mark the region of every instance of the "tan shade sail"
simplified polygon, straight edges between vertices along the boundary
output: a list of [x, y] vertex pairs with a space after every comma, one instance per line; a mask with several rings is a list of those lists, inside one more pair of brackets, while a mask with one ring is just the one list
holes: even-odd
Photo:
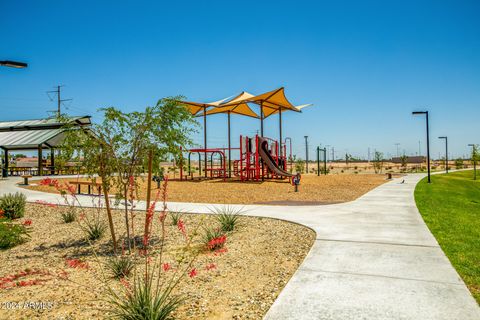
[[260, 118], [248, 105], [246, 101], [254, 95], [244, 91], [229, 101], [223, 103], [218, 106], [207, 111], [206, 112], [207, 115], [215, 114], [220, 113], [230, 113], [242, 115], [251, 117], [256, 118]]
[[282, 87], [275, 90], [252, 97], [248, 99], [250, 103], [251, 102], [262, 106], [263, 115], [264, 119], [271, 115], [278, 112], [280, 110], [290, 110], [300, 112], [294, 105], [289, 102], [285, 95], [284, 88]]
[[227, 98], [212, 102], [208, 103], [203, 103], [187, 101], [181, 101], [181, 104], [185, 106], [190, 112], [193, 115], [195, 115], [207, 108], [212, 107], [217, 107], [223, 102], [224, 102], [232, 97], [227, 97]]

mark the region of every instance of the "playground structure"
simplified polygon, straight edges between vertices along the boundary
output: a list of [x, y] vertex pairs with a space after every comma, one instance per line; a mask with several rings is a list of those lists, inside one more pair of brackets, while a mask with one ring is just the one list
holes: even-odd
[[[188, 150], [188, 159], [186, 176], [181, 165], [180, 179], [193, 179], [192, 161], [191, 154], [198, 154], [199, 176], [201, 178], [202, 162], [201, 155], [207, 153], [207, 162], [204, 168], [207, 178], [215, 178], [225, 180], [232, 176], [237, 177], [242, 181], [259, 181], [265, 179], [290, 177], [294, 175], [288, 171], [287, 167], [286, 144], [280, 145], [279, 141], [257, 135], [254, 137], [240, 136], [240, 147], [231, 149], [223, 148], [199, 149], [192, 149]], [[224, 152], [233, 150], [238, 150], [240, 155], [239, 159], [228, 161]], [[233, 165], [233, 170], [228, 171], [229, 165]], [[231, 162], [228, 166], [226, 162]]]
[[[189, 179], [194, 179], [192, 167], [192, 154], [198, 155], [198, 178], [217, 179], [237, 178], [241, 181], [258, 181], [266, 179], [281, 179], [295, 175], [287, 167], [286, 143], [282, 141], [282, 113], [288, 110], [298, 112], [307, 105], [295, 106], [288, 101], [283, 87], [272, 91], [255, 96], [247, 92], [243, 92], [235, 97], [222, 99], [211, 103], [181, 102], [192, 114], [198, 117], [203, 117], [204, 133], [204, 147], [186, 150], [188, 163], [184, 170], [184, 157], [180, 162], [180, 180]], [[227, 114], [228, 118], [228, 148], [207, 148], [207, 116], [220, 113]], [[260, 119], [260, 134], [254, 137], [240, 136], [239, 146], [235, 148], [231, 146], [231, 113]], [[279, 123], [279, 139], [275, 140], [264, 136], [264, 119], [278, 113]], [[260, 116], [251, 108], [250, 104], [258, 105]], [[232, 151], [240, 153], [238, 159], [232, 159]], [[290, 158], [292, 156], [290, 147]]]

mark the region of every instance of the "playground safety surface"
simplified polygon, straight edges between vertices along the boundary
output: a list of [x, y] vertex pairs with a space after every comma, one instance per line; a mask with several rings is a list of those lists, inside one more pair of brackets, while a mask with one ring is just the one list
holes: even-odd
[[[294, 188], [287, 179], [283, 180], [270, 180], [255, 182], [241, 182], [237, 180], [230, 181], [216, 180], [207, 180], [169, 181], [169, 196], [168, 201], [179, 202], [230, 204], [260, 204], [283, 205], [311, 205], [328, 204], [352, 201], [387, 181], [384, 174], [333, 174], [324, 176], [308, 175], [303, 175], [301, 181], [298, 192], [294, 192]], [[142, 200], [146, 199], [146, 189], [147, 181], [142, 181], [138, 189], [138, 198]], [[56, 193], [54, 187], [33, 185], [28, 189]], [[152, 182], [152, 200], [157, 192], [156, 184]], [[59, 179], [63, 181], [85, 180], [86, 179], [72, 177], [67, 179]]]

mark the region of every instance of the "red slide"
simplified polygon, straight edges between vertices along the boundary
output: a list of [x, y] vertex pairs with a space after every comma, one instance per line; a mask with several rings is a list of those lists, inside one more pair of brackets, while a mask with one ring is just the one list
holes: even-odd
[[258, 137], [260, 147], [259, 148], [259, 154], [269, 169], [277, 175], [279, 176], [290, 177], [296, 176], [296, 175], [288, 172], [277, 166], [276, 162], [275, 161], [272, 157], [268, 150], [268, 141], [262, 137]]

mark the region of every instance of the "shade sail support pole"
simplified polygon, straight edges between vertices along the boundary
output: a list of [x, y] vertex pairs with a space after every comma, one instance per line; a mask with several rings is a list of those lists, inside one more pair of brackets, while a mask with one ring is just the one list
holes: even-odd
[[228, 170], [229, 178], [231, 178], [231, 121], [230, 116], [231, 118], [231, 113], [229, 110], [227, 114], [228, 116]]
[[263, 107], [263, 101], [261, 101], [260, 106], [260, 114], [261, 128], [260, 132], [262, 137], [264, 136], [263, 123], [264, 118]]
[[204, 171], [205, 179], [207, 176], [207, 151], [206, 153], [207, 145], [207, 136], [206, 117], [206, 106], [204, 106], [203, 109], [204, 127], [204, 150], [205, 148], [204, 155], [204, 162], [205, 168], [204, 166]]
[[280, 152], [280, 156], [281, 158], [283, 154], [282, 141], [282, 109], [280, 106], [279, 111], [279, 138]]

